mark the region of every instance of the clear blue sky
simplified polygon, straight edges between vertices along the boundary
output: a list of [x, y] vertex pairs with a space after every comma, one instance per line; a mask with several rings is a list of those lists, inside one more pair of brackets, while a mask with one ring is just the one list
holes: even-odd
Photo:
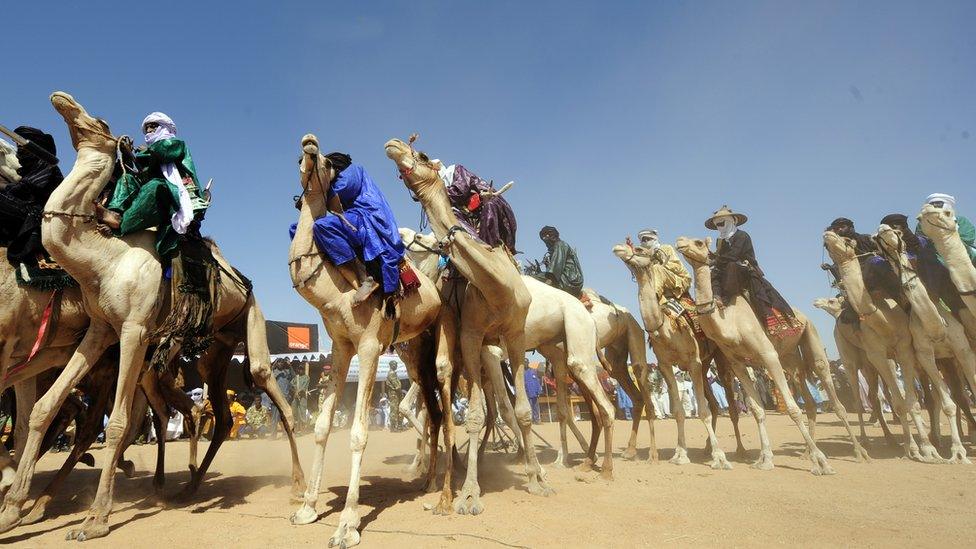
[[830, 294], [821, 264], [821, 229], [836, 216], [850, 217], [866, 232], [891, 211], [915, 214], [926, 194], [937, 191], [957, 195], [961, 212], [976, 216], [976, 72], [976, 2], [591, 2], [387, 2], [183, 2], [117, 5], [110, 2], [12, 3], [4, 7], [5, 78], [0, 95], [0, 123], [36, 125], [54, 132], [66, 167], [73, 162], [70, 140], [46, 97], [54, 90], [67, 90], [118, 132], [137, 136], [143, 115], [158, 109], [172, 115], [192, 150], [202, 179], [215, 178], [215, 200], [205, 225], [232, 261], [254, 280], [267, 318], [315, 322], [318, 315], [292, 290], [287, 271], [287, 226], [298, 218], [290, 198], [299, 192], [296, 164], [300, 136], [315, 132], [327, 149], [347, 151], [368, 169], [391, 201], [401, 226], [417, 226], [420, 208], [408, 198], [381, 146], [387, 139], [421, 133], [420, 147], [435, 157], [464, 164], [486, 178], [518, 183], [508, 194], [520, 221], [519, 246], [532, 259], [544, 254], [537, 229], [552, 223], [579, 252], [588, 285], [636, 311], [636, 287], [610, 247], [644, 226], [656, 227], [669, 243], [679, 235], [702, 236], [704, 217], [724, 203], [746, 213], [762, 267], [786, 298], [815, 318], [831, 354], [835, 354], [828, 317], [811, 306], [813, 298]]

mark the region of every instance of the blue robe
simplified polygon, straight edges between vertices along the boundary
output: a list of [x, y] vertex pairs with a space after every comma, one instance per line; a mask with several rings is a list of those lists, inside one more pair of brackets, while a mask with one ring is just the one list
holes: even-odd
[[[319, 249], [336, 265], [342, 265], [358, 257], [365, 262], [375, 260], [379, 261], [384, 293], [392, 293], [399, 288], [399, 265], [405, 254], [405, 250], [398, 232], [398, 227], [391, 208], [382, 192], [360, 165], [352, 164], [339, 174], [328, 192], [328, 198], [338, 195], [347, 224], [339, 216], [330, 213], [315, 220], [313, 227], [313, 237]], [[290, 234], [293, 239], [297, 224], [291, 227]]]

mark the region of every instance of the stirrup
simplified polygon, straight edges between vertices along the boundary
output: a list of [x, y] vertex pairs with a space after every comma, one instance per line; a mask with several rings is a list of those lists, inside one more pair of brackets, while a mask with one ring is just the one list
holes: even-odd
[[664, 305], [674, 316], [679, 316], [685, 312], [684, 307], [677, 300], [673, 298], [668, 298]]

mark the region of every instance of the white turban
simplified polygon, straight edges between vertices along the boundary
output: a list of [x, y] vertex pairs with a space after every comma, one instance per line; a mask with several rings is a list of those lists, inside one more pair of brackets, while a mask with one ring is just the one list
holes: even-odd
[[661, 246], [659, 239], [658, 233], [656, 229], [645, 229], [640, 231], [637, 235], [641, 245], [652, 250], [657, 250]]
[[935, 202], [943, 202], [943, 208], [949, 210], [955, 210], [955, 205], [956, 201], [955, 197], [947, 194], [941, 193], [934, 193], [929, 195], [926, 199], [926, 203], [931, 204]]
[[[180, 200], [178, 209], [171, 218], [171, 224], [178, 234], [185, 234], [193, 218], [192, 204], [190, 196], [174, 163], [168, 163], [161, 166], [162, 173], [167, 180], [177, 188]], [[151, 145], [160, 140], [175, 138], [177, 131], [176, 125], [168, 115], [160, 112], [153, 112], [146, 116], [142, 123], [142, 127], [147, 144]], [[157, 123], [158, 127], [150, 133], [145, 133], [145, 126], [150, 123]]]

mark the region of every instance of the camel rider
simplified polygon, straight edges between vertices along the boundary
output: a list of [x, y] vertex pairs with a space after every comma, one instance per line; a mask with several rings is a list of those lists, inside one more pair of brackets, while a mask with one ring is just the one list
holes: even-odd
[[[860, 264], [865, 287], [869, 292], [874, 293], [883, 298], [900, 299], [900, 283], [888, 263], [877, 255], [878, 249], [876, 244], [871, 235], [856, 232], [853, 220], [841, 217], [834, 220], [825, 230], [833, 232], [839, 236], [854, 240], [856, 253]], [[840, 276], [837, 266], [832, 264], [822, 264], [821, 268], [832, 273], [836, 281], [840, 281]]]
[[644, 229], [637, 234], [641, 246], [651, 252], [651, 263], [654, 273], [655, 291], [659, 298], [662, 305], [667, 304], [678, 314], [682, 313], [683, 309], [677, 300], [688, 293], [691, 285], [691, 277], [672, 246], [660, 242], [657, 229]]
[[445, 167], [439, 161], [435, 160], [440, 165], [439, 174], [446, 187], [449, 200], [456, 215], [473, 227], [478, 238], [493, 247], [503, 244], [512, 255], [516, 254], [515, 241], [517, 226], [516, 219], [511, 206], [506, 199], [499, 195], [481, 194], [493, 191], [491, 184], [468, 170], [462, 165], [452, 165]]
[[545, 244], [548, 250], [544, 257], [543, 262], [547, 269], [547, 277], [554, 286], [584, 301], [583, 296], [583, 275], [578, 257], [575, 250], [568, 244], [560, 238], [558, 230], [551, 226], [545, 226], [540, 231], [539, 236]]
[[107, 208], [97, 206], [99, 221], [111, 228], [118, 237], [153, 228], [157, 229], [156, 249], [161, 259], [168, 259], [176, 247], [179, 235], [199, 233], [199, 226], [209, 205], [198, 179], [194, 162], [185, 142], [177, 137], [177, 127], [171, 118], [164, 113], [154, 112], [146, 117], [141, 125], [147, 145], [134, 151], [137, 173], [123, 173], [118, 180]]
[[[327, 198], [330, 212], [314, 221], [313, 228], [313, 237], [318, 247], [336, 266], [349, 265], [355, 272], [359, 285], [352, 302], [354, 306], [362, 303], [379, 288], [384, 295], [392, 294], [398, 290], [400, 282], [400, 265], [405, 254], [405, 250], [392, 209], [381, 191], [361, 165], [352, 163], [351, 157], [345, 153], [333, 152], [326, 156], [335, 173], [333, 180], [328, 183]], [[292, 225], [291, 232], [292, 239], [297, 225]]]
[[743, 214], [735, 212], [724, 205], [705, 221], [706, 228], [719, 231], [712, 271], [712, 287], [718, 305], [729, 304], [735, 296], [744, 296], [752, 307], [757, 317], [771, 336], [797, 335], [802, 327], [795, 318], [793, 309], [765, 277], [758, 264], [750, 235], [739, 228], [749, 219]]
[[899, 213], [893, 213], [882, 218], [881, 223], [899, 231], [905, 244], [905, 250], [910, 262], [914, 264], [918, 277], [930, 294], [937, 297], [951, 310], [955, 313], [961, 310], [964, 305], [951, 279], [947, 267], [941, 262], [934, 244], [921, 233], [914, 233], [909, 226], [907, 216]]
[[[956, 216], [958, 232], [972, 262], [976, 265], [976, 227], [967, 217], [959, 215], [957, 211]], [[932, 193], [926, 199], [926, 203], [938, 208], [955, 211], [956, 200], [953, 196], [942, 193]], [[915, 233], [924, 234], [917, 224]], [[938, 260], [944, 264], [943, 258], [937, 254]]]
[[[50, 195], [63, 179], [62, 173], [56, 164], [50, 164], [34, 154], [25, 145], [17, 148], [16, 156], [20, 166], [16, 173], [20, 178], [18, 182], [9, 184], [0, 189], [0, 245], [7, 247], [7, 258], [12, 265], [16, 266], [22, 263], [37, 264], [39, 257], [43, 256], [44, 251], [41, 241], [41, 218], [44, 207]], [[26, 126], [21, 126], [13, 130], [16, 134], [54, 155], [57, 153], [55, 142], [51, 135], [38, 129]]]

